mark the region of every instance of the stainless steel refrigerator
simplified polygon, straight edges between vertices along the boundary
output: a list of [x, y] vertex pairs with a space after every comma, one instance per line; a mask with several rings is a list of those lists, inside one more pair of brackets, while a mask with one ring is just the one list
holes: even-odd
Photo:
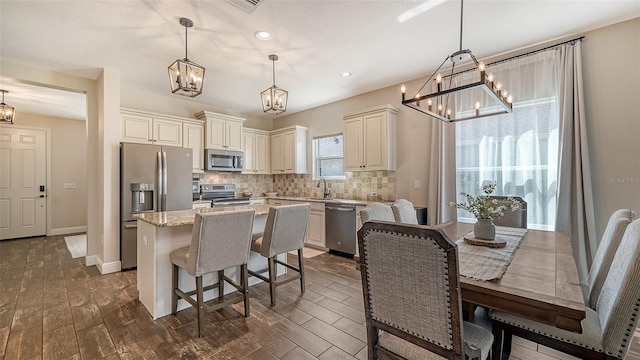
[[166, 146], [125, 143], [120, 143], [120, 250], [121, 266], [123, 270], [135, 268], [137, 264], [137, 221], [132, 215], [143, 212], [154, 212], [192, 209], [192, 149]]

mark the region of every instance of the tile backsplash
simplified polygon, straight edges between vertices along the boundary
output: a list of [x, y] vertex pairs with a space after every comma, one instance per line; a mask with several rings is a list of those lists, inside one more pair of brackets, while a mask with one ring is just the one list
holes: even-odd
[[[276, 191], [285, 196], [323, 197], [323, 183], [317, 188], [318, 180], [313, 179], [312, 175], [306, 174], [260, 175], [251, 175], [231, 173], [218, 173], [208, 172], [200, 175], [200, 182], [205, 183], [231, 183], [235, 184], [238, 192], [247, 191], [252, 191], [255, 196], [262, 196], [262, 193], [269, 191]], [[361, 200], [395, 200], [395, 194], [396, 176], [394, 171], [371, 171], [369, 172], [346, 172], [346, 180], [327, 180], [327, 188], [329, 189], [331, 198], [339, 198]], [[372, 193], [377, 193], [376, 198], [372, 197]]]

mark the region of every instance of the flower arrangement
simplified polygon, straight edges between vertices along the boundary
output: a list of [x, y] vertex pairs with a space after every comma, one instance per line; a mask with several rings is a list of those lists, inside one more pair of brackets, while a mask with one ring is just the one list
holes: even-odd
[[497, 185], [497, 181], [483, 186], [483, 190], [484, 194], [476, 197], [463, 192], [460, 194], [466, 198], [466, 203], [460, 203], [450, 202], [450, 206], [465, 210], [473, 214], [478, 219], [494, 219], [499, 218], [504, 215], [504, 211], [508, 210], [513, 211], [519, 209], [519, 203], [511, 197], [508, 197], [504, 200], [499, 200], [490, 198]]

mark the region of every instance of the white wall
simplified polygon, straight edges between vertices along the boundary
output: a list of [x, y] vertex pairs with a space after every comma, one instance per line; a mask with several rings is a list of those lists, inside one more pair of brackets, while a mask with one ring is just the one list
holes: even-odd
[[[51, 141], [50, 147], [51, 175], [48, 200], [51, 204], [51, 209], [49, 229], [51, 234], [63, 234], [86, 231], [87, 223], [87, 160], [86, 121], [82, 121], [20, 112], [19, 121], [20, 125], [44, 128], [49, 128]], [[75, 183], [75, 188], [63, 188], [64, 183]]]

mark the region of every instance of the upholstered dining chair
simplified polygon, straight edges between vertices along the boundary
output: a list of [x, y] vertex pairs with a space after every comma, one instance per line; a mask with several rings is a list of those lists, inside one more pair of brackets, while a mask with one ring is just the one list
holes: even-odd
[[401, 223], [412, 224], [419, 225], [418, 221], [416, 211], [412, 203], [405, 199], [397, 199], [391, 206], [394, 216], [396, 223]]
[[[296, 204], [270, 207], [264, 233], [255, 235], [252, 242], [251, 250], [258, 253], [267, 258], [268, 268], [259, 271], [249, 270], [249, 274], [269, 283], [271, 302], [272, 306], [276, 304], [276, 287], [299, 278], [301, 291], [303, 294], [305, 289], [303, 248], [311, 204]], [[298, 267], [277, 259], [277, 255], [289, 252], [297, 249]], [[281, 280], [277, 280], [277, 263], [297, 272], [295, 276], [288, 276]], [[268, 277], [262, 276], [264, 272], [268, 272]]]
[[[204, 324], [204, 291], [218, 289], [218, 298], [222, 300], [224, 295], [224, 281], [228, 282], [240, 292], [240, 296], [232, 297], [225, 301], [220, 301], [210, 308], [217, 309], [244, 300], [244, 307], [245, 317], [249, 317], [250, 311], [248, 293], [247, 266], [250, 250], [251, 238], [255, 209], [242, 210], [205, 214], [197, 213], [195, 216], [190, 246], [183, 247], [170, 252], [170, 259], [173, 265], [172, 281], [173, 285], [172, 304], [172, 314], [176, 315], [178, 298], [182, 298], [197, 309], [198, 325], [198, 337], [202, 336]], [[180, 290], [179, 285], [179, 268], [185, 269], [196, 281], [196, 290], [187, 292]], [[225, 269], [240, 265], [240, 284], [224, 275]], [[203, 287], [202, 275], [212, 273], [218, 272], [218, 283]], [[196, 301], [191, 297], [196, 294]]]
[[[510, 197], [519, 203], [519, 209], [515, 210], [509, 210], [505, 211], [502, 217], [493, 220], [494, 224], [498, 226], [514, 227], [519, 228], [527, 228], [527, 202], [520, 197]], [[490, 196], [490, 198], [500, 201], [504, 201], [509, 197], [505, 196]]]
[[493, 333], [496, 339], [493, 350], [493, 360], [500, 360], [500, 337], [503, 331], [587, 360], [596, 359], [608, 360], [613, 359], [624, 359], [630, 345], [632, 337], [637, 326], [640, 313], [640, 248], [640, 218], [628, 225], [613, 259], [613, 264], [604, 281], [595, 309], [586, 308], [586, 317], [581, 323], [583, 333], [575, 333], [499, 311], [492, 310], [489, 315], [493, 322]]
[[391, 206], [377, 202], [373, 202], [368, 204], [360, 212], [361, 221], [363, 224], [369, 221], [379, 220], [384, 221], [395, 222], [394, 214]]
[[457, 247], [441, 230], [412, 225], [370, 221], [364, 224], [358, 234], [367, 336], [368, 359], [487, 359], [493, 342], [492, 333], [479, 326], [462, 320], [460, 282]]
[[634, 219], [634, 212], [629, 209], [619, 209], [612, 214], [608, 222], [595, 254], [589, 273], [587, 284], [583, 285], [583, 292], [585, 299], [585, 304], [594, 310], [604, 281], [607, 275], [613, 260], [614, 256], [627, 227]]

